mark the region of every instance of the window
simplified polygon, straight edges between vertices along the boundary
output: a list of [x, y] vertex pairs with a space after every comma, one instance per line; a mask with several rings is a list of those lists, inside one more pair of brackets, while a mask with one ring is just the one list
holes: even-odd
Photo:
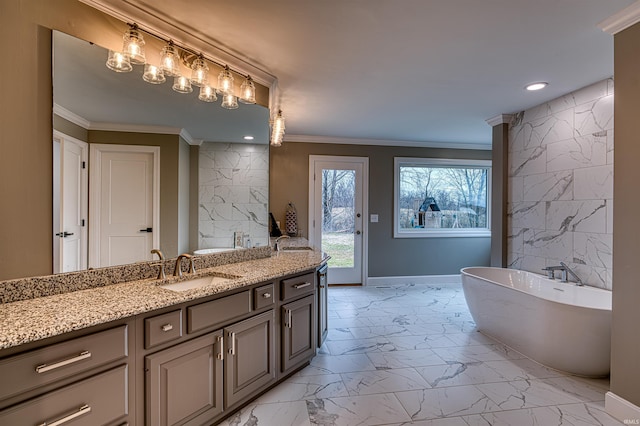
[[394, 162], [395, 199], [394, 204], [394, 238], [453, 237], [490, 237], [490, 186], [491, 160], [461, 160], [395, 157]]

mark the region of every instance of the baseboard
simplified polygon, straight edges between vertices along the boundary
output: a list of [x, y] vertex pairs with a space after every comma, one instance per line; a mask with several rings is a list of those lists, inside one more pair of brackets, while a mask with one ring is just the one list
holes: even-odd
[[451, 284], [461, 284], [461, 279], [459, 274], [452, 275], [435, 275], [413, 276], [378, 277], [367, 277], [367, 286], [393, 285], [412, 284], [428, 284], [432, 285]]
[[605, 394], [605, 408], [608, 414], [627, 425], [640, 425], [640, 408], [610, 391]]

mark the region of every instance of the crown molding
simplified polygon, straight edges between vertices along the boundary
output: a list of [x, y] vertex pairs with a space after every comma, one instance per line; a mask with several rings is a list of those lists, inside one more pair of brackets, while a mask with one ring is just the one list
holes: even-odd
[[448, 149], [461, 149], [484, 150], [491, 150], [491, 144], [457, 143], [438, 142], [395, 140], [365, 139], [357, 138], [347, 138], [309, 135], [291, 135], [285, 133], [285, 137], [283, 142], [292, 143], [318, 143], [335, 144], [358, 145], [392, 146], [405, 147], [437, 148]]
[[63, 107], [58, 104], [54, 103], [53, 108], [53, 113], [58, 116], [67, 120], [85, 129], [90, 129], [91, 122], [80, 116]]
[[614, 35], [639, 22], [640, 22], [640, 0], [639, 0], [599, 23], [598, 26], [601, 30], [610, 34]]
[[498, 115], [493, 117], [486, 120], [485, 121], [492, 127], [502, 124], [509, 124], [513, 118], [513, 114], [500, 114]]

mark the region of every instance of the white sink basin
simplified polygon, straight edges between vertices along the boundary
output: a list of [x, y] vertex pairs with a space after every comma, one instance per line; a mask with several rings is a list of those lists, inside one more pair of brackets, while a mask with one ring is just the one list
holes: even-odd
[[185, 281], [161, 285], [159, 287], [169, 290], [179, 292], [195, 289], [215, 284], [222, 284], [241, 277], [235, 276], [227, 276], [211, 275], [209, 276], [205, 276]]
[[300, 246], [286, 246], [280, 248], [280, 251], [289, 252], [306, 252], [311, 251], [314, 249], [310, 247]]

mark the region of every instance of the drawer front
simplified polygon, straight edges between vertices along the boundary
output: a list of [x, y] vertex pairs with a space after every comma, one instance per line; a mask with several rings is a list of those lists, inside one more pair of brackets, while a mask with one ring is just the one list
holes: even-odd
[[315, 288], [315, 273], [311, 272], [311, 273], [281, 281], [281, 300], [288, 300], [314, 292]]
[[123, 359], [128, 355], [127, 340], [127, 326], [122, 326], [70, 340], [0, 360], [0, 400], [19, 394], [119, 359]]
[[145, 319], [145, 349], [182, 337], [182, 310], [178, 310]]
[[251, 310], [250, 290], [193, 306], [188, 308], [188, 319], [187, 328], [189, 334], [198, 331], [216, 326], [220, 324], [248, 314]]
[[61, 425], [67, 423], [77, 426], [89, 426], [107, 424], [128, 415], [127, 366], [124, 365], [81, 381], [11, 408], [0, 412], [0, 425], [31, 425], [56, 424]]
[[273, 305], [275, 303], [274, 284], [273, 283], [254, 289], [254, 309], [256, 310]]

